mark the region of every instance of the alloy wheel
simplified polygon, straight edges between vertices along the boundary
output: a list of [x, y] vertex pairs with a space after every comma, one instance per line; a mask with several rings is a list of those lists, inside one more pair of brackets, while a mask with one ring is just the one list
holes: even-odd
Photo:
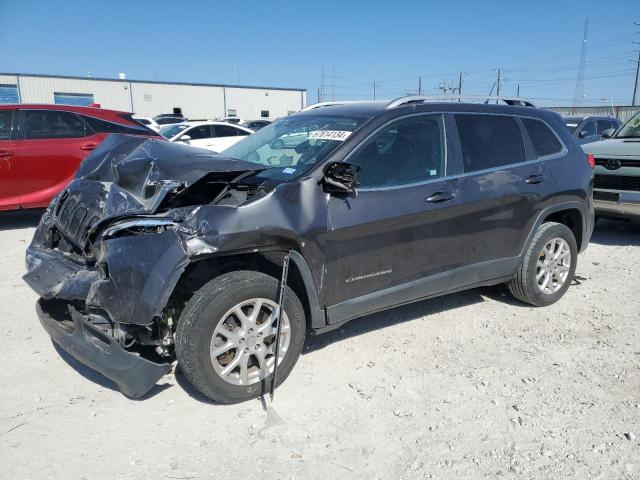
[[[223, 380], [234, 385], [249, 385], [254, 384], [268, 377], [273, 371], [275, 356], [275, 341], [277, 318], [277, 304], [270, 300], [262, 298], [254, 298], [242, 302], [231, 308], [218, 323], [214, 331], [210, 346], [210, 352], [212, 364], [215, 371]], [[279, 353], [279, 364], [283, 360], [289, 347], [291, 330], [289, 319], [283, 311]]]
[[567, 280], [571, 266], [572, 257], [570, 248], [567, 241], [559, 237], [555, 237], [548, 241], [539, 254], [536, 266], [536, 281], [538, 289], [545, 294], [553, 294], [560, 290]]

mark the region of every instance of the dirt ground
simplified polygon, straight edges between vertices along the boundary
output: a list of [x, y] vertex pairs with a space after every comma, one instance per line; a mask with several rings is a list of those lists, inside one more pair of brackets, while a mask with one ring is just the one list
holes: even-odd
[[118, 393], [110, 382], [56, 349], [39, 325], [34, 309], [35, 294], [22, 282], [24, 250], [31, 238], [37, 216], [23, 213], [0, 216], [0, 349], [6, 366], [0, 372], [0, 479], [128, 479], [147, 478], [194, 479], [261, 478], [284, 479], [346, 478], [446, 478], [639, 479], [640, 471], [640, 228], [612, 222], [599, 223], [588, 250], [579, 259], [576, 282], [559, 303], [541, 310], [516, 303], [502, 287], [473, 290], [407, 306], [357, 320], [332, 333], [312, 339], [287, 382], [277, 390], [274, 404], [266, 410], [258, 400], [228, 407], [207, 403], [179, 374], [166, 377], [145, 399], [133, 401]]

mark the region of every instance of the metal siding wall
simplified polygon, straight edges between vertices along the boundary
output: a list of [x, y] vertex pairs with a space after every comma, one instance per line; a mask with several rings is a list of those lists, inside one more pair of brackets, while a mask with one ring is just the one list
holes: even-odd
[[227, 109], [235, 109], [239, 117], [247, 120], [260, 119], [261, 110], [268, 110], [270, 120], [298, 111], [306, 105], [306, 92], [298, 90], [283, 90], [197, 85], [164, 84], [151, 82], [134, 82], [115, 80], [105, 80], [30, 76], [0, 75], [0, 83], [19, 84], [22, 103], [54, 103], [54, 92], [85, 94], [92, 94], [95, 102], [100, 104], [104, 108], [133, 112], [141, 115], [152, 116], [162, 113], [172, 113], [174, 107], [180, 107], [187, 118], [196, 119], [211, 119], [227, 115], [225, 108], [225, 93]]
[[[547, 109], [558, 113], [563, 116], [612, 116], [612, 106], [594, 106], [592, 107], [576, 107], [575, 109], [572, 107], [548, 107]], [[617, 118], [624, 122], [628, 120], [640, 110], [640, 106], [618, 106], [614, 105], [613, 109]]]
[[126, 111], [130, 111], [131, 107], [129, 88], [129, 83], [91, 80], [20, 76], [20, 89], [23, 103], [54, 103], [54, 92], [93, 94], [94, 100], [104, 108]]
[[4, 84], [15, 85], [17, 84], [17, 78], [16, 76], [8, 75], [0, 75], [0, 84]]
[[180, 107], [187, 118], [194, 119], [212, 119], [224, 115], [224, 103], [222, 87], [140, 83], [132, 83], [134, 113], [150, 117], [163, 113], [172, 113], [174, 107]]
[[226, 87], [226, 101], [227, 109], [236, 109], [238, 117], [247, 120], [251, 120], [260, 119], [261, 110], [269, 110], [269, 115], [268, 119], [273, 120], [279, 117], [287, 116], [289, 111], [296, 112], [301, 109], [301, 91], [272, 90], [266, 89], [250, 89], [234, 87]]

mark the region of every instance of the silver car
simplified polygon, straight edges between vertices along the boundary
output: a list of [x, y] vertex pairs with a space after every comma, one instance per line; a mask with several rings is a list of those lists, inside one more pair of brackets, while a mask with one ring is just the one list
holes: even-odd
[[583, 149], [587, 154], [591, 154], [595, 161], [594, 190], [594, 199], [596, 214], [603, 217], [614, 217], [640, 220], [640, 111], [615, 133], [610, 130], [602, 133], [609, 139], [583, 145]]

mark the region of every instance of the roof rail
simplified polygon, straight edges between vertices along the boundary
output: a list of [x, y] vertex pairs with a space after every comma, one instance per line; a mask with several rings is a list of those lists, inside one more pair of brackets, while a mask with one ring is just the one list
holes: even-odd
[[389, 109], [411, 104], [422, 103], [456, 101], [473, 101], [477, 102], [488, 103], [493, 101], [498, 102], [503, 102], [508, 105], [513, 106], [519, 106], [536, 107], [530, 100], [524, 98], [516, 97], [490, 96], [478, 95], [410, 95], [397, 98], [388, 103], [385, 108]]
[[371, 101], [363, 100], [356, 100], [354, 101], [340, 101], [322, 102], [310, 105], [304, 108], [297, 113], [303, 112], [319, 108], [331, 106], [350, 104], [356, 104], [361, 103], [365, 104], [367, 103], [371, 103]]

